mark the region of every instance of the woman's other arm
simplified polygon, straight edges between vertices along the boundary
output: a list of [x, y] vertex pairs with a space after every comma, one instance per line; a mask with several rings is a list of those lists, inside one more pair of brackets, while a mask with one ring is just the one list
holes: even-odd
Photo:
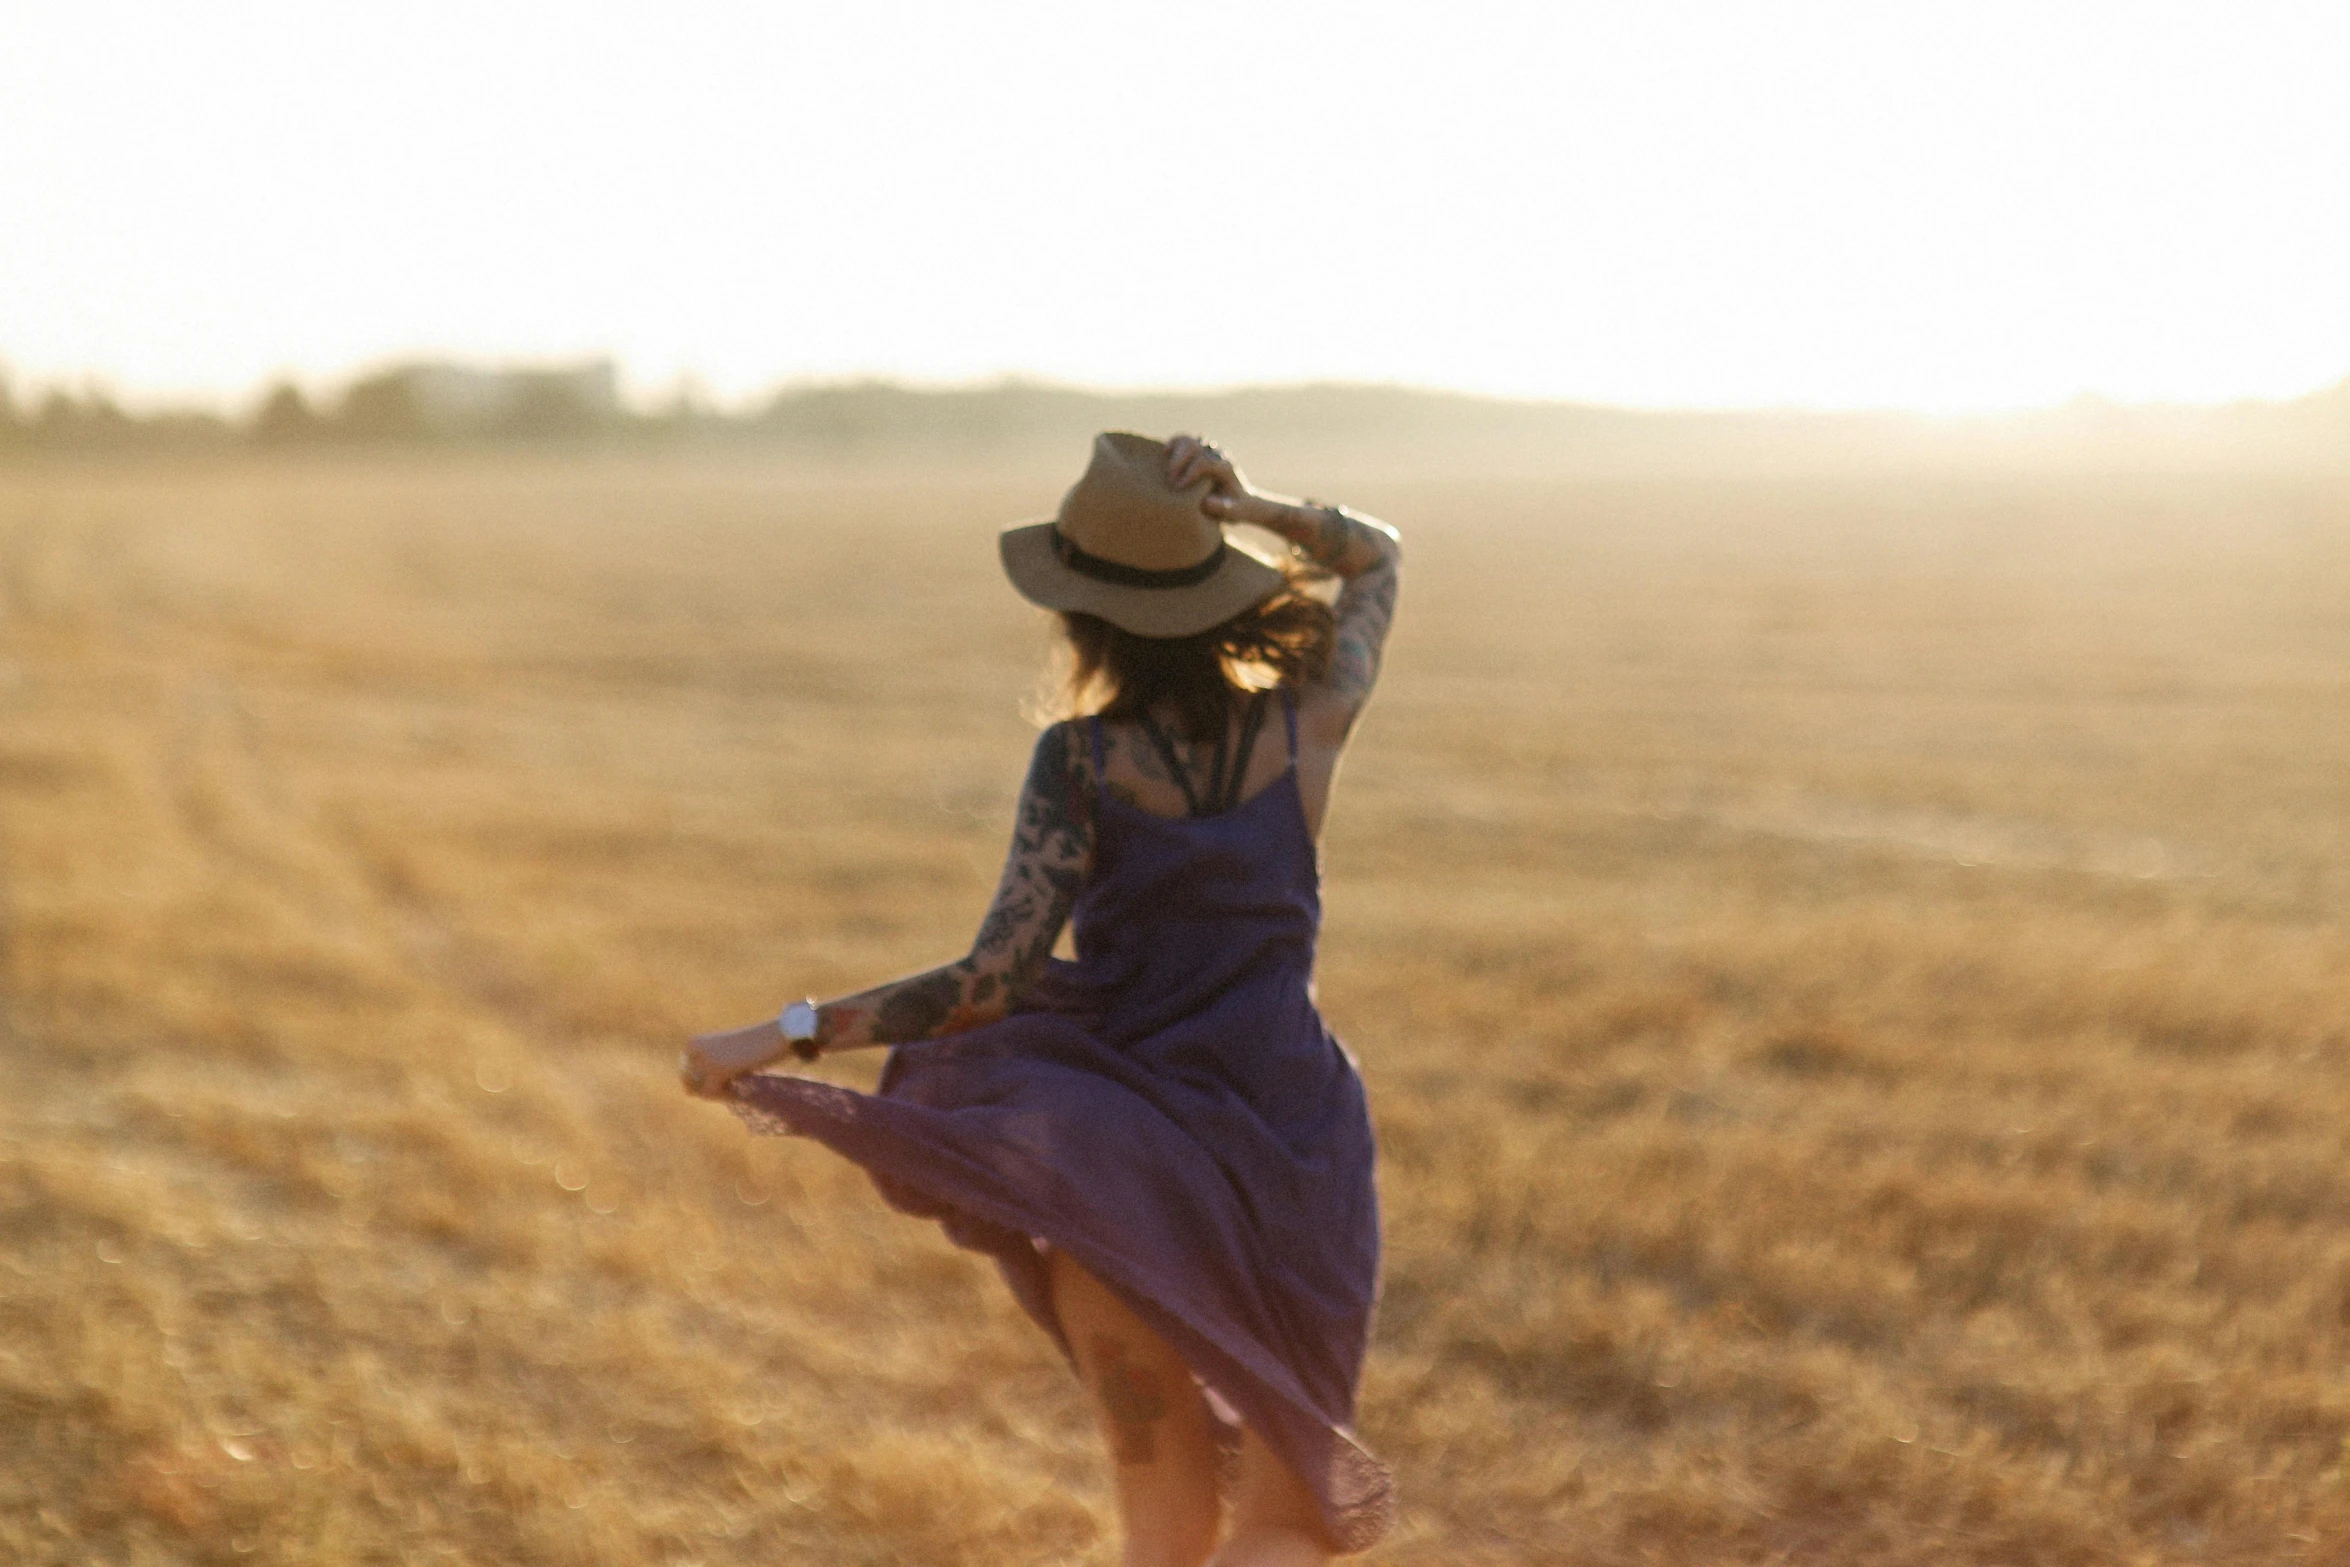
[[1040, 737], [1019, 802], [1014, 835], [997, 891], [968, 956], [953, 963], [820, 1006], [818, 1044], [826, 1050], [910, 1043], [976, 1027], [1005, 1017], [1042, 971], [1090, 865], [1092, 851], [1091, 766], [1075, 722], [1055, 725]]
[[[1006, 1016], [1042, 971], [1088, 870], [1093, 849], [1092, 767], [1077, 724], [1064, 722], [1040, 736], [1018, 804], [1016, 827], [999, 885], [969, 954], [951, 963], [819, 1005], [816, 1043], [822, 1051], [911, 1043], [977, 1027]], [[699, 1037], [689, 1045], [683, 1071], [689, 1089], [715, 1098], [732, 1078], [783, 1057], [788, 1048], [774, 1022]]]
[[1367, 701], [1378, 677], [1385, 640], [1393, 620], [1399, 582], [1401, 549], [1398, 533], [1387, 524], [1349, 512], [1254, 490], [1227, 456], [1193, 436], [1178, 436], [1169, 442], [1169, 480], [1179, 488], [1206, 476], [1216, 485], [1203, 507], [1220, 520], [1256, 525], [1284, 538], [1307, 560], [1343, 581], [1334, 609], [1338, 625], [1331, 667], [1320, 686], [1318, 706], [1332, 718], [1340, 742]]
[[1286, 538], [1309, 559], [1343, 580], [1335, 605], [1336, 633], [1330, 668], [1320, 687], [1348, 729], [1367, 701], [1379, 675], [1385, 642], [1393, 620], [1399, 585], [1401, 549], [1398, 533], [1385, 523], [1335, 508], [1297, 505], [1261, 525]]

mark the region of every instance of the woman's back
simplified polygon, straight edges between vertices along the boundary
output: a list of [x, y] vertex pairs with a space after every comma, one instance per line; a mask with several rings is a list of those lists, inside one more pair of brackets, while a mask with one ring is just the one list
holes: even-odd
[[[1124, 721], [1095, 720], [1104, 742], [1097, 764], [1104, 787], [1123, 802], [1163, 817], [1195, 815], [1203, 796], [1221, 784], [1229, 791], [1229, 803], [1244, 803], [1293, 771], [1307, 835], [1318, 841], [1341, 757], [1376, 680], [1395, 601], [1396, 575], [1391, 567], [1348, 579], [1339, 589], [1328, 666], [1320, 677], [1229, 702], [1221, 740], [1178, 741], [1171, 756], [1164, 740], [1175, 731], [1174, 714], [1162, 712]], [[1287, 746], [1249, 745], [1252, 725], [1272, 703], [1281, 703], [1288, 722]], [[1224, 754], [1238, 758], [1229, 778], [1215, 764], [1219, 743]], [[1269, 736], [1270, 728], [1259, 725], [1254, 733]]]
[[1219, 741], [1182, 739], [1173, 714], [1155, 713], [1124, 722], [1095, 717], [1084, 720], [1104, 790], [1123, 803], [1164, 818], [1195, 817], [1244, 805], [1279, 781], [1296, 762], [1296, 693], [1285, 689], [1238, 696], [1231, 702]]
[[[1316, 852], [1295, 785], [1295, 709], [1286, 692], [1258, 696], [1222, 755], [1228, 767], [1189, 778], [1197, 762], [1151, 721], [1120, 727], [1096, 718], [1076, 721], [1095, 776], [1093, 858], [1072, 910], [1076, 961], [1052, 964], [1034, 999], [1041, 1008], [1083, 1012], [1114, 1043], [1200, 1066], [1214, 1060], [1241, 1082], [1258, 1059], [1332, 1051], [1310, 997], [1320, 906]], [[1123, 767], [1112, 750], [1123, 739]]]

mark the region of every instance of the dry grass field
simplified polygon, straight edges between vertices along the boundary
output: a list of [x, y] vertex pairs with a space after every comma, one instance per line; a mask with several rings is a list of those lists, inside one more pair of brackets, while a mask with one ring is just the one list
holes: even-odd
[[[334, 459], [0, 469], [0, 1560], [31, 1563], [1096, 1564], [1115, 1558], [1104, 1476], [1076, 1387], [991, 1276], [813, 1144], [764, 1139], [673, 1086], [679, 1038], [954, 955], [967, 945], [1006, 840], [1044, 627], [997, 579], [991, 530], [1050, 508], [1065, 473], [832, 468], [741, 456]], [[1962, 474], [1476, 481], [1284, 468], [1271, 453], [1260, 476], [1390, 516], [1410, 550], [1389, 679], [1342, 781], [1327, 839], [1323, 1005], [1363, 1061], [1380, 1124], [1390, 1260], [1362, 1427], [1400, 1473], [1404, 1522], [1368, 1559], [1391, 1567], [1539, 1563], [2277, 1563], [2350, 1557], [2350, 480]]]

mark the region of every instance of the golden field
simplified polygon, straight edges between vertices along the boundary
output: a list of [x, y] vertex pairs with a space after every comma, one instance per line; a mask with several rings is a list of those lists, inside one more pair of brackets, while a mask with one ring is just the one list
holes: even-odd
[[[1077, 1387], [991, 1275], [813, 1144], [762, 1139], [673, 1086], [679, 1039], [959, 954], [991, 889], [1027, 747], [1044, 626], [997, 578], [993, 528], [1050, 510], [1061, 469], [864, 467], [725, 455], [246, 459], [0, 468], [0, 1560], [31, 1563], [1106, 1564], [1116, 1555], [1104, 1473]], [[1399, 1473], [1404, 1518], [1377, 1563], [2330, 1563], [2350, 1549], [2350, 479], [1940, 472], [1491, 479], [1281, 467], [1260, 477], [1378, 511], [1404, 530], [1408, 577], [1386, 684], [1344, 773], [1327, 837], [1323, 1005], [1363, 1062], [1380, 1125], [1390, 1259], [1361, 1426]]]

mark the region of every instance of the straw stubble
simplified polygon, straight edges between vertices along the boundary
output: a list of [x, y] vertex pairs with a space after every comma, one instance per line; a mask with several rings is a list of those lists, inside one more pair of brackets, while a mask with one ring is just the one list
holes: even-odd
[[[0, 478], [0, 829], [5, 831], [8, 1090], [0, 1111], [0, 1554], [23, 1561], [1108, 1562], [1106, 1474], [1077, 1388], [987, 1272], [814, 1146], [758, 1139], [673, 1087], [680, 1037], [951, 955], [968, 943], [1008, 830], [1043, 627], [996, 579], [991, 529], [1049, 502], [1065, 475], [982, 470], [909, 475], [758, 459], [492, 458], [19, 469]], [[1378, 1562], [2277, 1562], [2342, 1537], [2350, 1300], [2350, 929], [2350, 535], [2343, 488], [2312, 479], [1416, 480], [1268, 475], [1394, 518], [1410, 551], [1391, 669], [1332, 812], [1322, 1002], [1364, 1062], [1381, 1130], [1390, 1265], [1361, 1424], [1400, 1472], [1405, 1513]]]

